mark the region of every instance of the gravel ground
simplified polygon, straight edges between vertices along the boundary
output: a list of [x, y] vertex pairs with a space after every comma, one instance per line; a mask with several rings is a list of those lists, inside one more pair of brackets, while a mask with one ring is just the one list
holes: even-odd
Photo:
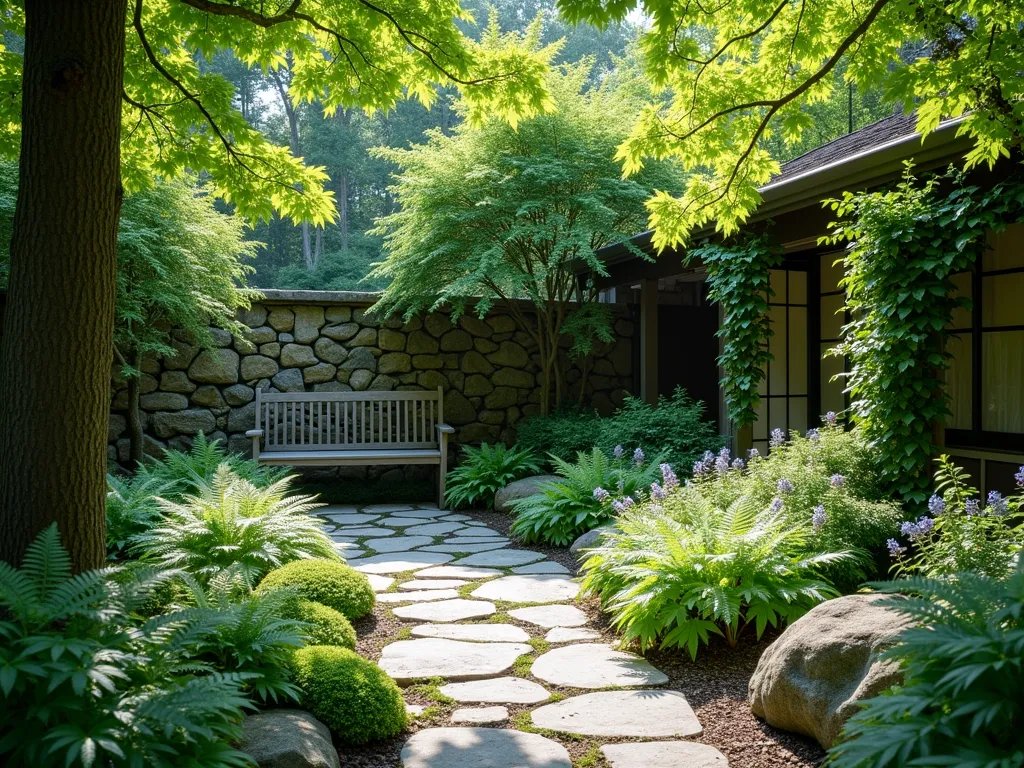
[[[731, 768], [812, 768], [819, 765], [825, 754], [815, 741], [767, 726], [752, 715], [746, 701], [747, 684], [761, 655], [778, 633], [769, 630], [758, 643], [747, 637], [737, 648], [731, 649], [721, 640], [701, 649], [694, 663], [684, 651], [652, 651], [645, 654], [649, 661], [671, 678], [664, 688], [683, 692], [705, 729], [699, 741], [717, 748], [729, 758]], [[449, 725], [449, 713], [459, 705], [437, 702], [429, 686], [413, 686], [405, 690], [406, 702], [431, 707], [424, 717], [410, 718], [407, 734], [361, 747], [344, 747], [339, 750], [340, 763], [347, 768], [399, 768], [401, 747], [410, 734], [423, 728]], [[366, 657], [377, 661], [384, 646], [400, 638], [402, 628], [408, 625], [394, 617], [388, 607], [378, 604], [372, 614], [354, 624], [359, 637], [356, 650]], [[607, 766], [596, 750], [601, 744], [631, 740], [568, 736], [545, 732], [546, 736], [562, 743], [573, 758], [574, 766], [600, 767]], [[595, 599], [577, 602], [591, 619], [590, 627], [601, 631], [608, 643], [616, 639]], [[519, 548], [535, 550], [576, 573], [578, 565], [569, 549], [515, 544]], [[511, 521], [508, 515], [492, 512], [466, 512], [474, 518], [507, 535]], [[497, 620], [521, 626], [534, 636], [542, 638], [546, 630], [510, 618], [499, 605]], [[511, 727], [530, 710], [537, 706], [508, 705]], [[589, 692], [539, 682], [554, 693], [566, 697]], [[400, 574], [398, 582], [412, 575]], [[496, 620], [494, 616], [480, 623]]]

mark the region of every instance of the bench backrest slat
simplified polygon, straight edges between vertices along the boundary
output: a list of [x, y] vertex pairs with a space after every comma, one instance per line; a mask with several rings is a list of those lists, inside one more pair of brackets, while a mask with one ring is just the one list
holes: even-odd
[[440, 387], [435, 391], [366, 392], [256, 392], [256, 428], [264, 430], [263, 451], [329, 450], [393, 448], [397, 449], [438, 448], [436, 428], [443, 420], [443, 393]]

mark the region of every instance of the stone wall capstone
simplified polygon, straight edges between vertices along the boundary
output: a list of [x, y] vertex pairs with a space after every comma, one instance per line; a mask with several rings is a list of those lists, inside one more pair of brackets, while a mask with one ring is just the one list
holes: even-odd
[[[187, 449], [198, 432], [224, 441], [232, 452], [249, 453], [252, 446], [243, 433], [255, 425], [255, 391], [372, 391], [444, 389], [444, 419], [456, 429], [453, 452], [462, 444], [514, 440], [518, 422], [541, 411], [537, 347], [509, 315], [496, 308], [484, 320], [464, 315], [454, 324], [447, 313], [433, 313], [404, 322], [400, 318], [379, 319], [368, 310], [378, 297], [370, 293], [267, 290], [263, 301], [238, 314], [245, 331], [239, 338], [221, 329], [213, 329], [214, 348], [202, 350], [179, 331], [171, 331], [175, 356], [144, 361], [140, 390], [146, 454], [159, 456], [166, 448]], [[616, 307], [615, 343], [581, 363], [573, 363], [564, 374], [569, 396], [575, 402], [583, 385], [583, 404], [610, 413], [633, 388], [632, 323], [623, 307]], [[128, 461], [127, 396], [124, 382], [114, 377], [108, 451], [111, 462]], [[351, 466], [333, 474], [361, 477], [375, 476], [377, 470]]]

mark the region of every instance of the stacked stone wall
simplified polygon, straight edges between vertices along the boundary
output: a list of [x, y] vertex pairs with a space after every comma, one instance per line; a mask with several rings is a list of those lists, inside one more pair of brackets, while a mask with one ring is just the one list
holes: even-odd
[[[405, 323], [398, 319], [379, 320], [369, 312], [373, 294], [322, 292], [266, 291], [267, 299], [238, 315], [246, 330], [238, 337], [218, 328], [211, 329], [215, 346], [203, 350], [179, 331], [171, 331], [175, 356], [144, 362], [140, 401], [145, 433], [145, 452], [158, 456], [168, 447], [186, 449], [199, 431], [224, 441], [231, 450], [246, 454], [252, 447], [243, 434], [255, 424], [255, 391], [371, 391], [444, 389], [444, 420], [456, 428], [453, 452], [461, 444], [513, 440], [520, 420], [539, 413], [541, 390], [536, 346], [509, 315], [495, 309], [483, 320], [467, 315], [453, 323], [449, 315], [435, 312]], [[615, 322], [616, 340], [591, 358], [571, 364], [564, 374], [569, 396], [576, 401], [583, 386], [582, 403], [609, 413], [633, 387], [632, 352], [633, 324], [622, 308]], [[108, 456], [114, 463], [128, 460], [127, 391], [123, 382], [114, 380]], [[347, 473], [365, 477], [366, 468], [353, 468]]]

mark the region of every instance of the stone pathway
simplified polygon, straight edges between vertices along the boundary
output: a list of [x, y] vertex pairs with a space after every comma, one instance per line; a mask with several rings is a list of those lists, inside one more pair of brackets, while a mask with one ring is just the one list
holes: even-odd
[[[683, 693], [656, 688], [669, 678], [643, 658], [603, 643], [600, 632], [588, 627], [587, 615], [572, 604], [580, 589], [565, 567], [532, 550], [517, 549], [510, 540], [467, 515], [450, 513], [425, 504], [362, 507], [329, 506], [321, 511], [339, 551], [353, 567], [368, 575], [381, 603], [407, 626], [406, 637], [384, 646], [378, 665], [402, 685], [443, 677], [438, 693], [459, 704], [448, 716], [451, 726], [424, 728], [407, 739], [401, 754], [403, 768], [572, 768], [571, 756], [564, 746], [546, 734], [588, 735], [602, 740], [645, 739], [600, 746], [602, 760], [613, 768], [727, 768], [728, 762], [720, 751], [692, 740], [702, 735], [702, 727]], [[508, 705], [527, 710], [510, 719]], [[420, 705], [408, 705], [410, 713], [423, 713]], [[546, 685], [562, 689], [554, 696]]]

